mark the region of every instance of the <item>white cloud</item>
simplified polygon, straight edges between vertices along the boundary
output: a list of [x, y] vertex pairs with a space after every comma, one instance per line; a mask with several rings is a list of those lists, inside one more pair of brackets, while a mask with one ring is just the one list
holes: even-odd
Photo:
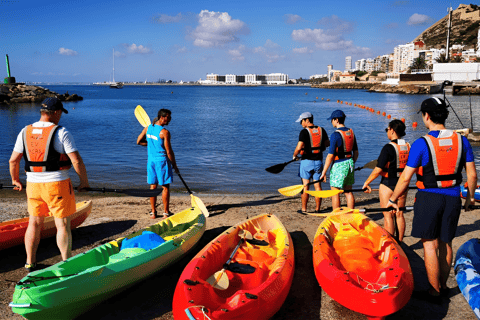
[[245, 59], [244, 55], [243, 57], [243, 52], [245, 51], [245, 47], [246, 46], [242, 45], [235, 49], [228, 50], [228, 53], [233, 61], [244, 61]]
[[288, 24], [294, 24], [299, 21], [303, 20], [299, 15], [293, 14], [286, 14], [284, 15], [285, 23]]
[[333, 34], [341, 34], [348, 33], [352, 32], [355, 26], [356, 25], [352, 22], [347, 21], [342, 19], [335, 15], [330, 16], [332, 17], [324, 17], [317, 22], [319, 24], [328, 27], [328, 29], [326, 29], [326, 33]]
[[123, 44], [123, 45], [127, 50], [128, 53], [137, 54], [149, 54], [154, 52], [149, 48], [142, 45], [137, 45], [133, 43], [134, 44], [128, 45], [130, 44]]
[[79, 53], [73, 50], [61, 47], [58, 52], [60, 53], [58, 54], [69, 56], [75, 56]]
[[426, 15], [416, 13], [412, 15], [407, 22], [408, 25], [424, 25], [429, 24], [432, 22], [432, 18]]
[[291, 50], [295, 53], [300, 54], [313, 53], [313, 50], [308, 48], [309, 47], [303, 47], [301, 48], [294, 48]]
[[193, 45], [201, 47], [218, 47], [230, 43], [239, 41], [238, 35], [242, 35], [249, 34], [249, 30], [245, 23], [238, 19], [234, 19], [226, 12], [213, 12], [206, 10], [202, 10], [198, 16], [199, 25], [189, 34], [194, 40]]
[[267, 39], [264, 45], [253, 49], [253, 52], [264, 56], [267, 62], [270, 63], [277, 62], [285, 59], [287, 57], [281, 53], [281, 46], [269, 39]]
[[163, 24], [176, 23], [180, 22], [185, 17], [181, 14], [183, 13], [179, 13], [175, 16], [171, 16], [164, 14], [162, 14], [155, 16], [152, 18], [155, 23]]

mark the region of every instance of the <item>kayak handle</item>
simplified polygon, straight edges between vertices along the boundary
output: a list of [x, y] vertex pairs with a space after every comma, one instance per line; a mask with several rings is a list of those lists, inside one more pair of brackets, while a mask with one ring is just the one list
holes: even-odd
[[194, 318], [189, 309], [190, 308], [186, 308], [185, 311], [186, 314], [189, 319], [190, 320], [197, 320], [195, 317]]
[[27, 308], [31, 307], [31, 303], [25, 304], [18, 304], [11, 302], [9, 305], [10, 307], [15, 308]]

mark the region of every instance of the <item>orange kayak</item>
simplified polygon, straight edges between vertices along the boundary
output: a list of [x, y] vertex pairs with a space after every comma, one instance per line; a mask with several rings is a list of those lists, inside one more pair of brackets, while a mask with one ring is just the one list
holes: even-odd
[[[11, 220], [0, 223], [0, 250], [25, 243], [24, 242], [24, 238], [26, 230], [28, 226], [29, 219], [28, 217], [19, 219]], [[84, 201], [76, 203], [76, 212], [71, 217], [71, 229], [74, 229], [84, 222], [91, 212], [92, 206], [92, 200]], [[52, 216], [44, 218], [44, 225], [41, 234], [41, 238], [51, 237], [56, 235], [56, 228], [54, 218]]]
[[315, 275], [322, 289], [333, 299], [347, 308], [365, 315], [371, 319], [381, 319], [401, 309], [410, 299], [413, 289], [413, 276], [407, 256], [395, 240], [381, 227], [364, 215], [347, 208], [340, 208], [333, 212], [331, 216], [323, 221], [316, 232], [313, 245], [313, 260]]
[[[252, 218], [228, 229], [212, 241], [193, 258], [184, 270], [177, 284], [173, 301], [173, 315], [176, 320], [187, 319], [269, 319], [280, 309], [288, 294], [292, 283], [294, 271], [294, 252], [291, 237], [278, 218], [274, 215], [263, 214]], [[237, 270], [226, 268], [225, 272], [228, 279], [228, 284], [225, 290], [219, 289], [213, 284], [207, 281], [213, 275], [222, 270], [237, 246], [238, 250], [233, 255], [231, 262], [237, 266]], [[246, 230], [253, 235], [253, 239], [242, 242], [238, 232], [242, 233]], [[242, 266], [251, 269], [250, 273], [243, 273]]]

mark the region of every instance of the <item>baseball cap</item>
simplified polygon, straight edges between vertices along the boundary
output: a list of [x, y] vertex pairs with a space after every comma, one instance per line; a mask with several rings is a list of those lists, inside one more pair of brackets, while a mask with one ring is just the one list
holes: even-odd
[[46, 98], [42, 103], [42, 110], [53, 110], [51, 111], [61, 110], [65, 113], [68, 114], [68, 112], [67, 110], [63, 108], [63, 105], [61, 101], [56, 98], [52, 97], [48, 97], [50, 98]]
[[303, 113], [302, 113], [296, 121], [297, 122], [299, 122], [304, 119], [313, 117], [313, 115], [309, 112], [305, 112]]
[[334, 111], [333, 111], [331, 115], [327, 120], [331, 120], [335, 118], [346, 118], [346, 116], [342, 110], [336, 110]]
[[447, 109], [447, 106], [444, 100], [440, 98], [434, 97], [426, 99], [422, 102], [420, 110], [416, 113], [425, 112], [443, 111], [441, 110], [443, 109]]

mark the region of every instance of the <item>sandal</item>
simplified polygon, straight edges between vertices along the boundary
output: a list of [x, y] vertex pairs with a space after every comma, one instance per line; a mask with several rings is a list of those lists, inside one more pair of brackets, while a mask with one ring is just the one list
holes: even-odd
[[167, 212], [163, 213], [163, 215], [166, 219], [167, 218], [174, 215], [174, 213], [170, 212]]
[[25, 266], [25, 268], [29, 273], [35, 271], [37, 269], [37, 265], [36, 263], [33, 263], [29, 264], [25, 264], [24, 268]]
[[149, 215], [150, 215], [150, 219], [154, 219], [157, 218], [157, 212], [150, 212]]

